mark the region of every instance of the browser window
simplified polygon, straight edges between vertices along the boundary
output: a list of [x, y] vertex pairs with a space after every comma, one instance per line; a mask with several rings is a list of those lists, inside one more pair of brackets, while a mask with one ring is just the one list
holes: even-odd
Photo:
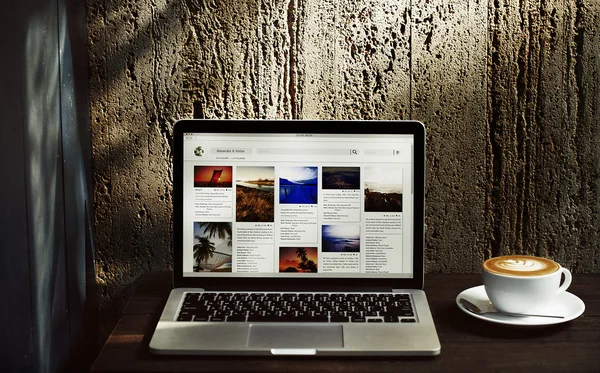
[[413, 207], [413, 135], [317, 134], [278, 134], [186, 133], [184, 137], [184, 169], [183, 214], [184, 276], [329, 277], [335, 278], [346, 277], [412, 277]]

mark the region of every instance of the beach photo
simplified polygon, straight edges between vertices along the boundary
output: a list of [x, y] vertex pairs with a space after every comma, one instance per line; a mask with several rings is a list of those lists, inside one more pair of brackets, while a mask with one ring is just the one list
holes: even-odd
[[236, 167], [236, 222], [274, 222], [274, 167], [261, 167], [245, 166], [243, 167]]
[[317, 264], [318, 260], [318, 251], [316, 247], [279, 247], [279, 273], [318, 273], [318, 268]]
[[194, 187], [199, 188], [203, 187], [218, 188], [232, 188], [232, 179], [233, 175], [232, 170], [232, 166], [194, 166]]
[[322, 189], [342, 189], [353, 190], [360, 189], [360, 167], [322, 167]]
[[318, 200], [318, 167], [305, 167], [299, 166], [297, 167], [282, 167], [279, 171], [279, 185], [280, 191], [279, 202], [282, 204], [317, 204]]
[[360, 252], [360, 225], [348, 224], [344, 224], [342, 225], [322, 225], [322, 252]]
[[364, 171], [365, 188], [364, 190], [365, 212], [402, 212], [402, 199], [403, 195], [402, 174], [401, 170], [395, 169], [388, 167], [366, 167]]
[[194, 272], [231, 272], [232, 268], [231, 264], [232, 260], [232, 224], [229, 222], [194, 222], [194, 237], [193, 244]]

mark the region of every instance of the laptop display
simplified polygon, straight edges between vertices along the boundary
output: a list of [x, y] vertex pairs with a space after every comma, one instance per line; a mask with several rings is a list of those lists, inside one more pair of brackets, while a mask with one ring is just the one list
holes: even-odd
[[404, 134], [400, 127], [396, 132], [364, 133], [375, 128], [396, 125], [388, 122], [368, 122], [369, 128], [358, 126], [355, 133], [332, 133], [321, 127], [319, 132], [302, 132], [305, 122], [286, 122], [286, 131], [271, 121], [265, 121], [263, 129], [273, 127], [274, 132], [253, 133], [232, 131], [237, 121], [229, 121], [228, 132], [181, 132], [182, 167], [178, 172], [181, 179], [181, 232], [178, 243], [182, 245], [181, 270], [182, 278], [238, 277], [279, 278], [364, 279], [415, 278], [414, 228], [415, 133], [407, 127]]

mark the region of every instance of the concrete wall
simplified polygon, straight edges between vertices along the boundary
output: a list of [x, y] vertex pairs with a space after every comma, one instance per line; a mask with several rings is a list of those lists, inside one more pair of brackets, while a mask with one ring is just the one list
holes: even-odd
[[596, 0], [428, 0], [242, 0], [238, 1], [88, 0], [91, 103], [95, 189], [97, 275], [102, 311], [111, 326], [130, 285], [146, 270], [170, 268], [171, 198], [170, 142], [173, 122], [181, 118], [336, 118], [387, 119], [410, 118], [424, 121], [427, 131], [426, 271], [431, 272], [478, 272], [482, 259], [506, 253], [526, 253], [552, 257], [575, 272], [600, 272], [600, 57], [600, 3]]

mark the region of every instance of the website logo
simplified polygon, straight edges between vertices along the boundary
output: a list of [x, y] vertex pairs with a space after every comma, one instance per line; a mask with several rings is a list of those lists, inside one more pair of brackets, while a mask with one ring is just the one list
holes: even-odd
[[201, 146], [198, 146], [198, 147], [194, 149], [194, 154], [199, 157], [203, 156], [204, 151]]

